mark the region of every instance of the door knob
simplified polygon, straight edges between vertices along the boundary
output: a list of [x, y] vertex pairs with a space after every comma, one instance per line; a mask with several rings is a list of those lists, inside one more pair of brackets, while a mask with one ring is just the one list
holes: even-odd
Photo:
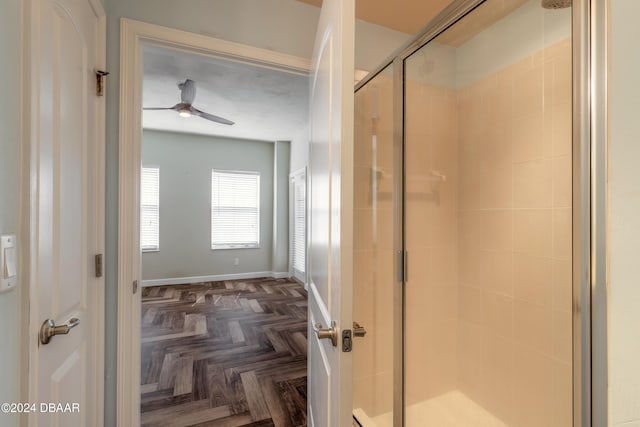
[[40, 343], [44, 345], [48, 344], [53, 336], [61, 334], [68, 334], [72, 328], [76, 327], [81, 321], [77, 318], [71, 318], [67, 323], [59, 326], [56, 326], [54, 321], [50, 319], [45, 320], [42, 325], [40, 331], [39, 335]]
[[330, 339], [334, 347], [337, 346], [338, 338], [337, 323], [334, 321], [332, 321], [332, 328], [323, 328], [322, 323], [317, 323], [313, 328], [315, 332], [318, 339]]
[[353, 333], [355, 337], [363, 337], [365, 336], [367, 332], [366, 329], [357, 322], [354, 321], [353, 324]]

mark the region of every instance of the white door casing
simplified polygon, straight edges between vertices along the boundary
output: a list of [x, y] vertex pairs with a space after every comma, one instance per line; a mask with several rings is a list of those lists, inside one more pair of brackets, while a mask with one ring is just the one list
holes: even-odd
[[[29, 369], [28, 401], [36, 406], [36, 411], [28, 415], [29, 426], [101, 426], [103, 421], [104, 335], [104, 280], [95, 277], [94, 256], [103, 252], [104, 228], [104, 98], [96, 96], [95, 69], [103, 67], [105, 58], [105, 15], [101, 2], [89, 0], [31, 0], [26, 3], [26, 43], [28, 55], [25, 59], [26, 127], [25, 165], [28, 170], [26, 177], [29, 202], [23, 204], [30, 214], [23, 220], [29, 224], [23, 227], [26, 253], [25, 283], [29, 283], [29, 328], [28, 335]], [[78, 318], [80, 323], [67, 334], [54, 336], [47, 345], [39, 344], [38, 331], [47, 318], [62, 326], [72, 318]]]
[[142, 46], [147, 44], [233, 60], [300, 74], [309, 74], [310, 66], [308, 59], [179, 30], [123, 18], [120, 27], [120, 100], [118, 240], [118, 315], [117, 408], [117, 425], [135, 426], [140, 424], [140, 317], [141, 301], [139, 292], [133, 294], [133, 282], [140, 280], [139, 207], [140, 161], [142, 125]]
[[[324, 0], [317, 31], [312, 64], [310, 107], [309, 200], [310, 229], [308, 255], [309, 259], [308, 400], [308, 425], [312, 427], [348, 427], [352, 421], [351, 373], [352, 353], [342, 351], [341, 337], [343, 331], [352, 327], [353, 231], [353, 200], [354, 34], [355, 18], [353, 0]], [[317, 338], [312, 327], [318, 323], [327, 329], [334, 320], [338, 325], [338, 346], [333, 346], [330, 340]]]

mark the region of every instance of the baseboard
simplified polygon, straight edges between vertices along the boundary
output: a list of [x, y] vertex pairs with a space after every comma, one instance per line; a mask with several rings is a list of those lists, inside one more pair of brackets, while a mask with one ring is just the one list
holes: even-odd
[[227, 280], [250, 279], [265, 277], [280, 278], [289, 278], [289, 272], [279, 272], [265, 271], [263, 272], [259, 272], [241, 273], [216, 275], [200, 276], [184, 277], [172, 278], [156, 279], [142, 280], [142, 287], [152, 286], [171, 285], [190, 283], [195, 283]]
[[271, 277], [278, 279], [279, 278], [288, 278], [292, 276], [287, 272], [271, 272]]

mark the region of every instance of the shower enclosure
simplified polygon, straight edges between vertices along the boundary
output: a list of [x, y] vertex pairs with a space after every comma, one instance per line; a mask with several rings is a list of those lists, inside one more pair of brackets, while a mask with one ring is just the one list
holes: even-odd
[[423, 33], [357, 86], [355, 97], [354, 305], [353, 318], [368, 331], [354, 343], [353, 397], [355, 426], [475, 426], [579, 426], [584, 415], [584, 312], [579, 310], [583, 289], [584, 224], [582, 190], [586, 184], [581, 136], [574, 130], [578, 87], [573, 59], [579, 59], [575, 8], [570, 1], [510, 0], [457, 1], [423, 29]]

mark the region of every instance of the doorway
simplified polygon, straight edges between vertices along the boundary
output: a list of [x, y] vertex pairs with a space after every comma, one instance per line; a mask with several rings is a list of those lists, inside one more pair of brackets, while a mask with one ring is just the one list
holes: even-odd
[[[301, 59], [138, 22], [125, 20], [122, 52], [129, 69], [122, 76], [122, 88], [131, 88], [132, 98], [121, 103], [122, 131], [130, 137], [125, 145], [121, 140], [120, 163], [120, 184], [136, 191], [120, 190], [120, 237], [119, 342], [118, 387], [119, 423], [135, 425], [140, 424], [140, 383], [134, 379], [140, 379], [140, 354], [142, 306], [141, 293], [150, 293], [145, 285], [173, 285], [178, 281], [187, 287], [199, 282], [207, 282], [208, 289], [202, 292], [202, 302], [219, 303], [227, 299], [225, 295], [215, 295], [215, 289], [220, 283], [234, 290], [235, 303], [243, 304], [242, 292], [252, 287], [251, 283], [240, 284], [238, 280], [248, 282], [266, 276], [275, 283], [258, 287], [268, 293], [276, 288], [290, 289], [280, 282], [288, 275], [288, 228], [289, 202], [287, 196], [289, 183], [288, 144], [296, 135], [288, 137], [273, 137], [265, 132], [263, 138], [223, 135], [214, 137], [195, 130], [178, 138], [188, 144], [202, 145], [203, 141], [223, 137], [236, 144], [232, 148], [221, 150], [226, 153], [240, 149], [241, 145], [257, 145], [270, 152], [269, 171], [260, 172], [260, 190], [265, 185], [262, 195], [271, 194], [272, 205], [260, 209], [271, 213], [271, 219], [260, 223], [260, 236], [265, 238], [246, 251], [258, 252], [263, 245], [269, 255], [269, 265], [252, 266], [249, 272], [237, 270], [242, 267], [251, 265], [251, 257], [240, 255], [241, 248], [220, 248], [219, 242], [211, 240], [212, 184], [215, 173], [240, 172], [252, 172], [247, 168], [226, 162], [226, 166], [208, 165], [203, 184], [206, 191], [200, 195], [200, 201], [204, 200], [206, 230], [196, 233], [204, 242], [206, 257], [215, 251], [218, 258], [223, 257], [229, 269], [216, 268], [212, 271], [170, 271], [158, 277], [143, 277], [145, 257], [154, 253], [141, 253], [141, 241], [124, 230], [138, 229], [140, 223], [136, 213], [140, 206], [139, 178], [144, 161], [144, 138], [162, 133], [164, 139], [176, 139], [176, 133], [168, 134], [165, 129], [144, 131], [140, 113], [144, 106], [142, 85], [145, 63], [142, 55], [145, 49], [168, 49], [210, 60], [225, 61], [234, 66], [242, 64], [265, 71], [261, 75], [251, 80], [247, 86], [256, 83], [272, 90], [273, 86], [269, 82], [269, 72], [289, 73], [290, 79], [306, 81], [308, 62]], [[179, 98], [180, 94], [175, 84], [185, 77], [169, 79], [166, 91]], [[205, 102], [202, 110], [221, 116], [214, 106], [206, 106], [206, 97], [194, 100], [194, 105]], [[186, 299], [197, 295], [199, 291], [192, 289], [185, 291]], [[271, 97], [277, 110], [279, 94], [275, 92]], [[159, 212], [161, 224], [173, 215], [163, 216], [162, 208]], [[172, 244], [160, 238], [160, 250]], [[256, 120], [252, 123], [244, 128], [256, 131]], [[284, 127], [273, 122], [270, 130]], [[210, 154], [199, 157], [224, 159]], [[280, 211], [284, 221], [274, 220]], [[239, 95], [248, 99], [250, 93], [244, 92]], [[164, 185], [160, 168], [160, 188]], [[194, 189], [181, 193], [199, 193]], [[159, 123], [168, 123], [169, 119], [161, 119]], [[306, 110], [306, 97], [301, 101]], [[245, 298], [251, 309], [256, 308]], [[284, 253], [284, 257], [270, 256]], [[195, 321], [194, 332], [199, 329]], [[207, 88], [197, 94], [207, 93]], [[174, 104], [168, 99], [168, 107]], [[159, 267], [168, 264], [164, 260]], [[272, 140], [263, 141], [271, 136]], [[285, 261], [273, 261], [277, 258]]]

